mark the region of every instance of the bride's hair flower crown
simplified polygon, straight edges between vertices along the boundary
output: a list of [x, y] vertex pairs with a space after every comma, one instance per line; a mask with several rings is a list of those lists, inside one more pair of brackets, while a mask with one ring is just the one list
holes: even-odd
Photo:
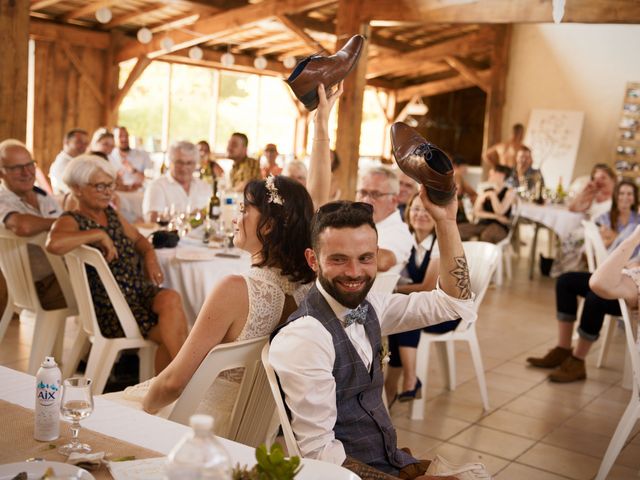
[[275, 178], [273, 175], [269, 175], [265, 181], [265, 185], [268, 192], [268, 203], [274, 203], [280, 205], [284, 205], [284, 200], [280, 194], [275, 184]]

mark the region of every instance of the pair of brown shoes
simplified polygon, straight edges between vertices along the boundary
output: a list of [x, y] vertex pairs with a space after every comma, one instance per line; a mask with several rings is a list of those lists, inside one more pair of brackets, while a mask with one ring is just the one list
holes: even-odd
[[560, 383], [567, 383], [586, 379], [586, 369], [584, 360], [574, 357], [571, 350], [559, 347], [555, 347], [548, 352], [544, 357], [530, 357], [526, 359], [530, 365], [541, 368], [555, 368], [548, 376], [550, 381]]

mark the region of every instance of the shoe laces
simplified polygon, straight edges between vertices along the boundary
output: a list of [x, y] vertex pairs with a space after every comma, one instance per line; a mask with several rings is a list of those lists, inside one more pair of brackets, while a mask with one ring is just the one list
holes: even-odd
[[431, 145], [428, 143], [423, 143], [416, 148], [414, 152], [414, 155], [422, 156], [423, 157], [427, 160], [431, 160], [433, 154], [432, 151]]

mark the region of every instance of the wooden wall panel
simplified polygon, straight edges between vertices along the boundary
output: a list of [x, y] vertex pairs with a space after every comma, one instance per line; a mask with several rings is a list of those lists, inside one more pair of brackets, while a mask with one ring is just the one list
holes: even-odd
[[[60, 41], [52, 42], [45, 40], [36, 40], [35, 51], [34, 151], [34, 155], [44, 172], [48, 173], [50, 165], [61, 148], [64, 133], [73, 128], [82, 128], [91, 133], [103, 124], [106, 114], [103, 99], [98, 99], [95, 92], [89, 87], [89, 80], [74, 66]], [[91, 80], [103, 90], [106, 51], [101, 49], [71, 45], [67, 47], [79, 59], [85, 74], [90, 76]]]

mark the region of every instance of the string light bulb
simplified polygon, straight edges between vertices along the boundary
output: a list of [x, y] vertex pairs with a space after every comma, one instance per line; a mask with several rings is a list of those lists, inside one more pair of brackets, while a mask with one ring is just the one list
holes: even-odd
[[137, 35], [136, 35], [139, 42], [143, 44], [147, 44], [151, 42], [153, 35], [150, 29], [146, 28], [147, 27], [143, 27], [138, 30]]
[[296, 58], [293, 56], [288, 56], [283, 59], [283, 64], [285, 68], [290, 69], [294, 68], [297, 62], [296, 63]]
[[263, 56], [259, 56], [254, 59], [254, 67], [257, 69], [262, 70], [266, 69], [267, 65], [267, 59]]
[[198, 46], [194, 46], [189, 49], [188, 54], [189, 58], [193, 60], [200, 60], [202, 59], [204, 54], [203, 50], [199, 47]]
[[98, 9], [95, 13], [96, 18], [100, 23], [105, 24], [110, 22], [113, 16], [111, 10], [107, 7], [103, 7]]

